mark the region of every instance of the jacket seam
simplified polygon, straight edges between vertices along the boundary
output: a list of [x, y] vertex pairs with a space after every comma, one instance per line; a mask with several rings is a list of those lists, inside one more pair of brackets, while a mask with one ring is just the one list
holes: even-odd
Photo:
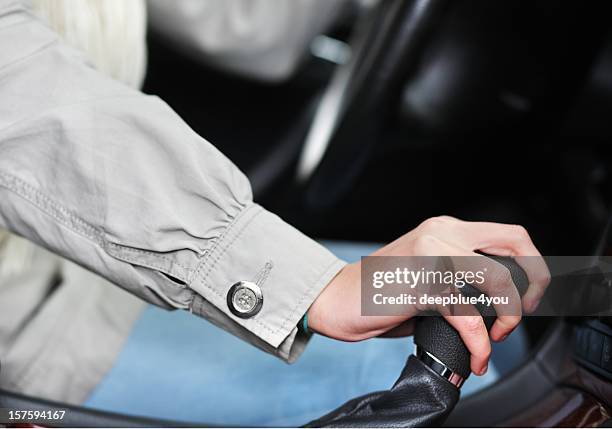
[[[241, 227], [233, 238], [224, 246], [219, 245], [212, 250], [210, 256], [206, 259], [210, 259], [215, 256], [211, 264], [206, 271], [204, 275], [204, 279], [208, 278], [210, 274], [214, 269], [222, 258], [229, 250], [233, 245], [242, 235], [243, 231], [262, 213], [259, 211]], [[219, 244], [223, 243], [222, 239]], [[219, 253], [216, 249], [220, 249]]]
[[[190, 284], [197, 279], [199, 274], [202, 270], [204, 266], [208, 264], [209, 260], [221, 245], [226, 237], [230, 234], [239, 221], [247, 212], [256, 207], [255, 204], [251, 206], [243, 207], [241, 211], [233, 218], [229, 224], [219, 236], [214, 241], [211, 246], [210, 250], [206, 251], [203, 255], [203, 259], [198, 265], [195, 270], [193, 275], [189, 282]], [[222, 296], [215, 291], [214, 291], [217, 295]], [[247, 224], [248, 225], [252, 219], [251, 218]]]
[[[140, 249], [129, 248], [122, 245], [116, 244], [108, 241], [106, 244], [108, 248], [118, 249], [116, 252], [110, 251], [108, 253], [116, 258], [141, 266], [146, 267], [163, 272], [166, 272], [182, 281], [187, 282], [191, 275], [189, 273], [193, 272], [194, 270], [178, 262], [157, 253]], [[177, 266], [188, 272], [187, 276], [175, 272], [164, 267], [137, 259], [137, 257], [128, 255], [128, 253], [135, 253], [149, 256], [166, 261], [170, 264]]]
[[[35, 188], [31, 185], [20, 179], [3, 172], [0, 175], [0, 186], [3, 187], [16, 195], [32, 204], [43, 213], [51, 217], [70, 230], [87, 239], [99, 245], [111, 255], [132, 263], [164, 272], [167, 271], [164, 267], [149, 263], [145, 263], [125, 254], [126, 252], [140, 253], [157, 258], [160, 258], [185, 270], [189, 273], [194, 270], [159, 254], [138, 249], [129, 249], [120, 245], [106, 241], [102, 236], [102, 232], [81, 218], [76, 215], [70, 210], [54, 201]], [[187, 281], [184, 275], [172, 272], [171, 275], [176, 276], [183, 281]], [[115, 248], [119, 250], [120, 255], [112, 255], [116, 252], [108, 252], [109, 248]]]
[[35, 188], [31, 185], [20, 179], [7, 173], [2, 172], [0, 175], [0, 185], [21, 198], [29, 202], [42, 212], [53, 218], [68, 229], [99, 245], [103, 245], [104, 241], [101, 232], [96, 228], [79, 217], [70, 210], [54, 201]]

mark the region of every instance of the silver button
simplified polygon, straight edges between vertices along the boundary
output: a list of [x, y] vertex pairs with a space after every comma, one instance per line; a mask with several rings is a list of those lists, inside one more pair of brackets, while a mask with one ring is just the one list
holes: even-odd
[[263, 304], [263, 295], [260, 287], [252, 282], [242, 281], [233, 285], [230, 289], [227, 296], [227, 304], [231, 312], [236, 316], [242, 318], [249, 318], [257, 314], [260, 310]]

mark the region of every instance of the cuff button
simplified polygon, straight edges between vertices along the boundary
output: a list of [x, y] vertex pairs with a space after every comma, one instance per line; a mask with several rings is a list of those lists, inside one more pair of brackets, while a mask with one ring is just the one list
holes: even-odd
[[242, 281], [233, 285], [228, 292], [227, 297], [227, 304], [230, 311], [237, 317], [245, 319], [253, 317], [260, 311], [263, 304], [263, 295], [260, 287], [252, 282]]

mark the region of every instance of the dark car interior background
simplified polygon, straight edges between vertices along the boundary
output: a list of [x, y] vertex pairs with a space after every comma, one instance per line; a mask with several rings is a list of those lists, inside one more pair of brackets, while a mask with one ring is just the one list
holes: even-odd
[[[196, 62], [167, 47], [155, 34], [150, 34], [150, 68], [144, 91], [162, 96], [196, 130], [235, 162], [252, 179], [256, 200], [311, 236], [323, 238], [381, 242], [391, 241], [428, 217], [447, 214], [468, 220], [490, 220], [524, 225], [544, 255], [580, 255], [593, 253], [608, 219], [612, 192], [610, 176], [612, 121], [608, 120], [612, 104], [612, 30], [608, 18], [611, 6], [608, 2], [502, 1], [471, 0], [447, 2], [422, 2], [436, 12], [421, 18], [429, 20], [427, 30], [412, 35], [418, 43], [408, 46], [412, 63], [403, 69], [399, 91], [384, 99], [386, 107], [360, 116], [345, 157], [326, 172], [322, 186], [315, 175], [305, 183], [296, 179], [297, 162], [317, 104], [338, 66], [315, 56], [308, 57], [297, 75], [282, 84], [266, 84], [233, 77]], [[356, 11], [346, 11], [346, 17], [328, 35], [350, 44]], [[406, 23], [401, 15], [401, 23], [380, 19], [374, 33], [386, 31], [391, 39], [406, 35], [395, 27]], [[337, 193], [335, 185], [356, 169], [350, 186]], [[380, 122], [373, 133], [363, 122]], [[385, 2], [388, 9], [392, 3], [408, 6], [414, 2]]]

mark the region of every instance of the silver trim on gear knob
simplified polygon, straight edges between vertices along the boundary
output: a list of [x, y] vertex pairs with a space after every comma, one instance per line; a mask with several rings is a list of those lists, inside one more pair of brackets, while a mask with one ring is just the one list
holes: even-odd
[[434, 372], [446, 380], [459, 389], [462, 387], [466, 379], [462, 376], [456, 373], [437, 358], [417, 345], [415, 354], [418, 359]]

